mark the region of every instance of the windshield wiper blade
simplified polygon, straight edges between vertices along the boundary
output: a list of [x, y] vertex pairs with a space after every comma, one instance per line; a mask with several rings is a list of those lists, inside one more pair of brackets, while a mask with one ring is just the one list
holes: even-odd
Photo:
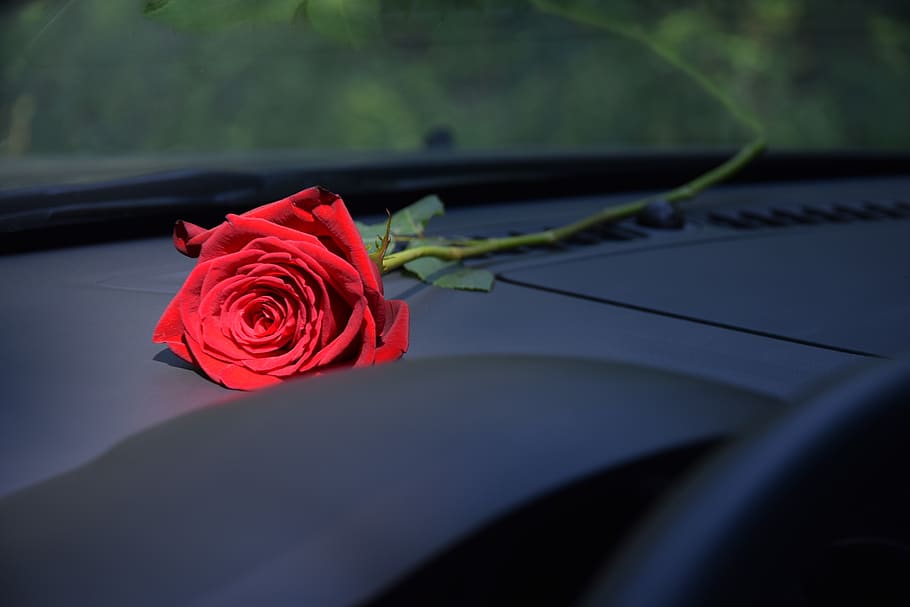
[[94, 184], [79, 184], [31, 187], [16, 190], [0, 191], [0, 232], [7, 233], [94, 223], [128, 216], [132, 219], [178, 213], [185, 208], [214, 207], [219, 208], [241, 206], [257, 198], [266, 185], [264, 177], [252, 173], [221, 171], [174, 171]]
[[0, 191], [0, 233], [10, 234], [70, 228], [84, 230], [91, 226], [129, 220], [135, 222], [168, 219], [170, 226], [176, 218], [241, 211], [281, 198], [310, 185], [321, 185], [342, 194], [357, 214], [380, 213], [385, 209], [400, 206], [427, 194], [438, 193], [454, 203], [489, 202], [521, 198], [605, 192], [630, 185], [629, 176], [648, 173], [651, 187], [662, 186], [651, 166], [656, 161], [675, 170], [658, 172], [669, 185], [680, 174], [711, 166], [718, 154], [585, 154], [456, 154], [442, 153], [387, 159], [368, 158], [360, 161], [305, 165], [298, 168], [228, 170], [199, 169], [162, 172], [98, 183], [29, 187]]

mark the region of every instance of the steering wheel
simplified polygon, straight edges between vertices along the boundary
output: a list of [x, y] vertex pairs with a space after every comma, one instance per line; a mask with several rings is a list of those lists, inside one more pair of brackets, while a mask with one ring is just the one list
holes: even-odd
[[707, 463], [655, 513], [593, 585], [582, 604], [588, 607], [703, 607], [711, 605], [910, 605], [910, 400], [910, 359], [866, 365], [858, 372], [814, 392], [799, 405]]

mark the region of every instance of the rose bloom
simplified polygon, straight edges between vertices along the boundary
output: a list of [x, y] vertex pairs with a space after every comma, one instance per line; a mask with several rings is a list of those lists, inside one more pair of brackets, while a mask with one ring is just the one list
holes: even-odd
[[184, 221], [176, 224], [173, 237], [177, 250], [199, 261], [163, 314], [154, 332], [153, 341], [167, 344], [175, 354], [200, 368], [209, 378], [229, 388], [248, 390], [275, 384], [282, 380], [335, 367], [358, 367], [399, 359], [407, 349], [409, 312], [405, 301], [384, 299], [379, 267], [370, 257], [341, 197], [317, 186], [240, 215], [228, 215], [224, 223], [208, 230]]

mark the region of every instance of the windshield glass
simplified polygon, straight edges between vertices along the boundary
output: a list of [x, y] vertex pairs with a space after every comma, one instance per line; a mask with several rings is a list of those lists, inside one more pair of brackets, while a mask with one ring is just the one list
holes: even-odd
[[[18, 0], [0, 8], [0, 149], [6, 180], [40, 162], [70, 163], [103, 159], [115, 167], [153, 158], [179, 164], [186, 158], [268, 157], [323, 162], [375, 153], [553, 151], [733, 147], [748, 139], [749, 131], [674, 60], [680, 59], [762, 123], [772, 148], [855, 149], [906, 149], [910, 140], [910, 21], [905, 0], [870, 0], [833, 3], [823, 0], [753, 0], [744, 2], [536, 1], [282, 0]], [[659, 49], [596, 24], [597, 19], [647, 34]], [[578, 20], [541, 8], [548, 5], [585, 15]]]

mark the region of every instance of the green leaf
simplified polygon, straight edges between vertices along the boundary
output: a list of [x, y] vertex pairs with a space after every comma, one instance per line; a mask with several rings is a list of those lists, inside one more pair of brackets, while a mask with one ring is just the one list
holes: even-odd
[[[443, 288], [482, 291], [490, 291], [495, 278], [493, 273], [483, 269], [465, 267], [461, 262], [444, 260], [428, 256], [419, 258], [404, 264], [403, 269], [427, 284]], [[444, 239], [428, 239], [430, 244], [445, 243]], [[422, 242], [413, 246], [420, 246], [425, 243]]]
[[[355, 220], [355, 226], [358, 230], [368, 252], [371, 255], [375, 253], [381, 248], [386, 230], [386, 223], [366, 224]], [[398, 246], [393, 232], [389, 233], [389, 242], [385, 254], [389, 254], [397, 250]]]
[[383, 260], [386, 253], [392, 251], [390, 230], [391, 220], [391, 215], [389, 214], [384, 227], [384, 231], [383, 235], [375, 240], [373, 246], [374, 250], [368, 253], [372, 261], [381, 269]]
[[[413, 240], [409, 246], [422, 246], [447, 244], [446, 239], [434, 238], [423, 238], [423, 230], [430, 219], [434, 216], [444, 214], [444, 205], [436, 195], [425, 197], [391, 215], [390, 227], [391, 245], [387, 252], [390, 253], [395, 249], [395, 236], [417, 237], [422, 240]], [[377, 251], [376, 240], [381, 239], [386, 232], [387, 223], [366, 224], [355, 220], [355, 225], [370, 253]]]
[[304, 0], [303, 9], [303, 15], [312, 29], [330, 38], [356, 47], [375, 37], [380, 32], [380, 0]]
[[359, 232], [364, 243], [368, 245], [368, 247], [375, 243], [377, 239], [380, 239], [385, 232], [386, 223], [366, 224], [359, 221], [355, 221], [355, 225]]
[[392, 215], [392, 233], [397, 235], [422, 236], [425, 228], [430, 219], [435, 216], [444, 214], [444, 206], [438, 196], [431, 195], [421, 199], [414, 203], [401, 209]]
[[247, 23], [291, 23], [295, 18], [304, 0], [147, 0], [143, 8], [143, 13], [147, 16], [160, 20], [170, 25], [180, 28], [215, 31]]
[[487, 292], [491, 290], [494, 282], [494, 274], [488, 270], [473, 268], [463, 267], [455, 271], [446, 273], [434, 280], [432, 284], [438, 287], [463, 290], [470, 290]]
[[444, 260], [432, 257], [422, 257], [404, 264], [404, 269], [413, 274], [422, 281], [433, 284], [434, 275], [449, 268], [460, 266], [457, 262]]

